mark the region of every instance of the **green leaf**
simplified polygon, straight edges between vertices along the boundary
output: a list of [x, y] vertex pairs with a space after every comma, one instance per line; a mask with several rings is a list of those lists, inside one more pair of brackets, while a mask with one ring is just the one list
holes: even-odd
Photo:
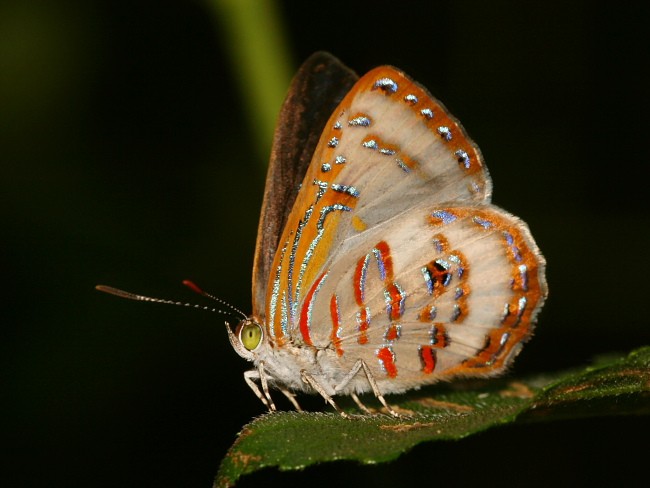
[[633, 351], [627, 357], [602, 359], [587, 369], [519, 380], [488, 380], [434, 388], [435, 395], [421, 391], [402, 396], [393, 405], [403, 416], [397, 419], [382, 413], [375, 415], [354, 415], [350, 420], [333, 413], [313, 413], [281, 412], [263, 415], [245, 426], [222, 462], [215, 484], [219, 487], [231, 486], [243, 475], [267, 467], [276, 467], [282, 470], [302, 469], [313, 464], [339, 460], [353, 460], [369, 464], [392, 460], [421, 442], [462, 438], [497, 425], [519, 422], [540, 422], [589, 416], [650, 414], [650, 346]]

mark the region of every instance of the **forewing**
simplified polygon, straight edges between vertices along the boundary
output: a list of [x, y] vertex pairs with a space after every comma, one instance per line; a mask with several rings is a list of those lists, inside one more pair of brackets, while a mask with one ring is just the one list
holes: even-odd
[[253, 276], [253, 315], [260, 321], [264, 321], [264, 303], [269, 273], [282, 230], [295, 200], [300, 185], [326, 122], [334, 109], [338, 105], [357, 79], [357, 75], [333, 56], [324, 52], [317, 52], [308, 58], [294, 77], [278, 117], [267, 175], [264, 198], [259, 225]]
[[379, 67], [362, 77], [335, 110], [326, 125], [280, 239], [268, 283], [266, 302], [266, 324], [271, 340], [281, 345], [287, 341], [310, 344], [308, 333], [311, 300], [318, 292], [319, 279], [323, 276], [340, 246], [348, 239], [364, 239], [364, 232], [390, 219], [408, 212], [410, 208], [423, 202], [478, 205], [490, 202], [491, 184], [478, 149], [460, 125], [439, 102], [401, 72], [391, 67]]

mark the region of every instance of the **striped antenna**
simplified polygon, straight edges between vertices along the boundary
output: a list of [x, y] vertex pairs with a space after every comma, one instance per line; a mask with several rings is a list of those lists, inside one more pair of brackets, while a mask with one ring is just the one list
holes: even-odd
[[240, 314], [243, 319], [247, 319], [247, 315], [237, 308], [228, 303], [222, 299], [218, 298], [211, 294], [206, 292], [193, 282], [189, 280], [183, 280], [182, 283], [193, 291], [203, 296], [211, 299], [226, 306], [232, 310]]
[[[165, 304], [188, 307], [228, 315], [232, 315], [232, 312], [186, 302], [177, 301], [146, 296], [129, 292], [109, 286], [103, 285], [96, 285], [95, 289], [102, 292], [131, 300]], [[184, 284], [200, 294], [213, 299], [227, 306], [245, 317], [245, 315], [234, 307], [204, 292], [194, 284], [186, 280]]]

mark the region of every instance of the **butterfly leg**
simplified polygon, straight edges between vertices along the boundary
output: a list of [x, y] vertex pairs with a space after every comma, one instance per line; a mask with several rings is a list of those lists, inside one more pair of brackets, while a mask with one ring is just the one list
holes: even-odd
[[280, 390], [287, 398], [292, 404], [297, 411], [301, 412], [303, 411], [296, 399], [295, 395], [293, 393], [286, 389], [282, 388], [280, 388]]
[[356, 393], [352, 392], [350, 395], [353, 400], [359, 408], [361, 410], [366, 414], [370, 415], [373, 413], [364, 405], [356, 394]]
[[[399, 417], [399, 415], [386, 401], [381, 393], [372, 373], [367, 365], [363, 360], [359, 359], [340, 384], [335, 387], [335, 392], [342, 391], [358, 373], [362, 368], [364, 372], [373, 392], [376, 397], [391, 415], [395, 417]], [[361, 407], [359, 399], [353, 396], [353, 400]], [[367, 408], [363, 407], [362, 410], [368, 412]]]
[[325, 390], [316, 380], [312, 375], [303, 370], [301, 373], [301, 377], [304, 382], [309, 385], [323, 397], [341, 416], [345, 418], [349, 418], [349, 415], [339, 408], [332, 398]]
[[[272, 400], [269, 392], [267, 379], [263, 367], [263, 363], [260, 362], [257, 370], [249, 370], [244, 373], [244, 378], [246, 382], [251, 389], [267, 408], [271, 411], [276, 411], [276, 408]], [[262, 390], [261, 392], [254, 380], [259, 380], [262, 386]]]

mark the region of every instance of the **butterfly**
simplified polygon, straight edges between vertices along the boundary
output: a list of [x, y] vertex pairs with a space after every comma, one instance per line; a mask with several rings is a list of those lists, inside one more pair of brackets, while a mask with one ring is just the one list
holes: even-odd
[[300, 411], [295, 392], [318, 393], [344, 417], [333, 397], [348, 394], [363, 412], [370, 413], [357, 395], [371, 392], [391, 414], [398, 415], [383, 396], [454, 378], [495, 376], [504, 371], [529, 337], [548, 292], [545, 276], [545, 261], [524, 222], [491, 203], [492, 184], [479, 149], [456, 119], [426, 89], [392, 66], [377, 67], [360, 78], [330, 54], [318, 52], [301, 66], [291, 85], [276, 128], [259, 227], [253, 275], [253, 314], [241, 321], [233, 332], [227, 323], [229, 341], [237, 353], [255, 366], [244, 374], [245, 381], [269, 410], [276, 410], [269, 389], [279, 389]]

